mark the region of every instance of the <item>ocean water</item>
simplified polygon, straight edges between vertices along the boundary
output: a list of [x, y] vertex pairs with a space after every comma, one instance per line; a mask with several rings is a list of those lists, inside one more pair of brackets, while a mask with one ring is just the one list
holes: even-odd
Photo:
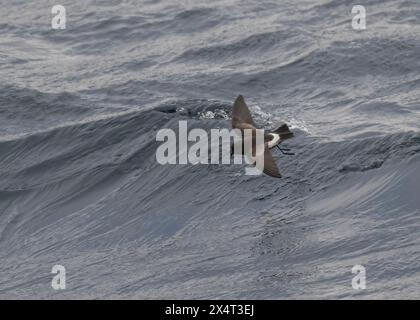
[[[274, 299], [327, 299], [420, 298], [420, 2], [416, 0], [365, 0], [367, 30], [353, 30], [351, 0], [249, 1], [245, 0], [195, 1], [59, 1], [66, 9], [66, 30], [53, 30], [51, 8], [57, 1], [0, 0], [0, 299]], [[284, 144], [297, 154], [293, 156], [276, 155], [283, 179], [245, 175], [239, 165], [159, 165], [156, 160], [156, 132], [163, 128], [177, 129], [180, 120], [187, 120], [190, 128], [229, 128], [232, 103], [238, 94], [243, 94], [259, 126], [269, 128], [287, 121], [296, 135]], [[59, 264], [66, 268], [66, 290], [54, 290], [51, 286], [52, 266]], [[360, 264], [366, 269], [366, 290], [352, 289], [352, 267]]]

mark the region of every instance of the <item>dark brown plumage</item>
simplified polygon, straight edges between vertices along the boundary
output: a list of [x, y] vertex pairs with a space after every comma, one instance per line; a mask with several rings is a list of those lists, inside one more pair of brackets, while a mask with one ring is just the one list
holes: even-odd
[[[281, 178], [281, 175], [269, 149], [280, 143], [284, 140], [292, 137], [293, 135], [286, 124], [284, 124], [273, 132], [273, 134], [264, 134], [264, 168], [263, 172], [268, 175], [274, 177]], [[232, 127], [241, 131], [242, 137], [244, 137], [244, 129], [252, 129], [252, 149], [251, 153], [254, 158], [256, 155], [256, 126], [254, 121], [242, 95], [239, 95], [235, 101], [233, 106], [232, 117]], [[246, 154], [244, 148], [244, 144], [242, 141], [242, 154]], [[277, 137], [279, 136], [278, 141], [273, 141]], [[234, 152], [232, 144], [232, 154]]]

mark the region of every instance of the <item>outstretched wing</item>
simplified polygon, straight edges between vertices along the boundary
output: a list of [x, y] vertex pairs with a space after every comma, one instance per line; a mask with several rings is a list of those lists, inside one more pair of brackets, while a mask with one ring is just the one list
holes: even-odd
[[[264, 173], [268, 175], [273, 177], [280, 178], [282, 177], [275, 162], [273, 158], [270, 150], [267, 145], [266, 143], [264, 146], [264, 151], [257, 152], [256, 156], [251, 156], [249, 151], [245, 154], [249, 157], [248, 158], [254, 161], [254, 163], [259, 170], [263, 170]], [[263, 168], [258, 167], [261, 163], [265, 164]], [[261, 157], [265, 157], [262, 160]]]
[[241, 124], [250, 124], [251, 126], [256, 127], [248, 107], [247, 106], [242, 95], [239, 95], [235, 101], [233, 106], [232, 119], [232, 127], [235, 128], [242, 128]]
[[277, 165], [272, 156], [272, 154], [268, 147], [266, 145], [264, 153], [264, 168], [263, 172], [268, 175], [273, 177], [280, 178], [282, 177], [278, 169]]

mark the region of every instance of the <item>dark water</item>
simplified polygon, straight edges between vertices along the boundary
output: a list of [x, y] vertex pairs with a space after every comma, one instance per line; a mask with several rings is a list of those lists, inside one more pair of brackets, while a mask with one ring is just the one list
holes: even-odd
[[[345, 0], [279, 1], [61, 1], [68, 13], [66, 30], [51, 30], [51, 8], [56, 1], [21, 1], [0, 1], [0, 298], [310, 298], [420, 298], [420, 59], [420, 3], [416, 1], [364, 1], [367, 12], [367, 31], [355, 31], [351, 26], [353, 4]], [[187, 120], [190, 128], [229, 128], [232, 100], [243, 93], [259, 126], [270, 127], [286, 120], [297, 136], [286, 143], [297, 155], [277, 160], [284, 178], [280, 180], [262, 176], [245, 176], [241, 166], [192, 165], [159, 165], [156, 161], [156, 132], [162, 128], [177, 129], [179, 120]], [[57, 292], [51, 288], [51, 267], [57, 263], [67, 267], [67, 290]], [[352, 290], [352, 267], [358, 263], [366, 267], [366, 290]]]

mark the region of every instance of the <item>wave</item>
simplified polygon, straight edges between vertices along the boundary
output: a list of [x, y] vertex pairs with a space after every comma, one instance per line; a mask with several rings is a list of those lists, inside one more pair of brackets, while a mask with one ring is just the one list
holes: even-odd
[[[131, 112], [84, 123], [76, 123], [8, 141], [0, 142], [0, 166], [1, 170], [0, 201], [3, 222], [0, 231], [0, 246], [4, 272], [8, 272], [9, 258], [24, 252], [45, 263], [57, 256], [65, 257], [66, 264], [88, 267], [96, 259], [85, 256], [82, 261], [72, 257], [71, 252], [104, 254], [116, 248], [135, 248], [140, 257], [124, 256], [132, 263], [140, 258], [143, 249], [149, 260], [162, 259], [165, 249], [153, 258], [152, 249], [164, 244], [179, 254], [179, 258], [169, 255], [166, 259], [170, 264], [182, 257], [188, 261], [188, 254], [200, 255], [197, 250], [209, 249], [200, 239], [217, 237], [222, 241], [221, 252], [229, 253], [231, 247], [225, 243], [232, 241], [238, 247], [244, 237], [253, 243], [252, 260], [260, 255], [275, 257], [275, 261], [306, 250], [310, 247], [297, 220], [311, 212], [323, 212], [322, 204], [329, 208], [335, 207], [327, 204], [335, 199], [346, 199], [342, 185], [371, 185], [378, 190], [393, 190], [404, 187], [406, 178], [392, 173], [419, 166], [420, 134], [412, 132], [386, 135], [379, 137], [339, 142], [326, 142], [299, 130], [289, 144], [298, 155], [294, 157], [281, 157], [278, 163], [285, 178], [280, 180], [259, 176], [244, 176], [240, 165], [159, 165], [155, 159], [157, 129], [165, 128], [177, 129], [179, 120], [187, 120], [189, 126], [202, 128], [229, 127], [228, 110], [224, 103], [207, 101], [179, 101], [165, 104], [152, 110]], [[208, 263], [203, 260], [197, 264], [177, 265], [175, 272], [181, 272], [182, 267], [193, 273]], [[215, 260], [212, 268], [218, 268], [227, 263], [237, 267], [238, 261]], [[373, 205], [381, 201], [381, 193], [375, 193], [376, 197], [366, 198], [363, 203]], [[140, 294], [136, 285], [132, 284], [122, 291], [127, 295]], [[204, 117], [199, 115], [220, 110], [225, 112], [224, 116]], [[85, 278], [81, 287], [72, 294], [86, 292], [89, 280]], [[230, 228], [213, 229], [216, 221], [225, 221]], [[240, 296], [243, 289], [245, 296], [263, 297], [257, 293], [249, 295], [243, 287], [233, 296]], [[266, 271], [258, 276], [262, 284], [268, 276]], [[145, 276], [142, 272], [138, 282], [147, 286], [148, 280], [141, 280]], [[154, 278], [161, 283], [167, 277], [162, 274]], [[342, 204], [350, 211], [352, 201]], [[160, 291], [155, 291], [150, 297], [162, 295]], [[368, 176], [360, 172], [379, 172]], [[264, 230], [256, 233], [257, 224]], [[309, 200], [317, 205], [306, 205]], [[162, 297], [172, 297], [171, 292]]]
[[[368, 29], [359, 33], [350, 28], [350, 8], [345, 0], [303, 2], [279, 1], [250, 2], [222, 1], [216, 5], [203, 2], [135, 1], [92, 1], [68, 4], [66, 30], [51, 30], [48, 0], [35, 2], [18, 1], [0, 12], [2, 37], [0, 52], [0, 233], [0, 298], [146, 298], [276, 299], [281, 298], [418, 298], [418, 276], [420, 268], [418, 237], [420, 152], [418, 71], [417, 6], [414, 1], [368, 1]], [[259, 127], [276, 128], [282, 121], [290, 124], [296, 136], [285, 143], [297, 155], [288, 157], [273, 151], [283, 179], [244, 175], [244, 165], [160, 165], [156, 160], [156, 133], [164, 127], [178, 131], [179, 120], [188, 121], [188, 128], [230, 128], [231, 100], [243, 93]], [[67, 268], [69, 290], [58, 292], [49, 289], [49, 272], [56, 263]], [[351, 268], [358, 263], [366, 266], [368, 289], [362, 292], [351, 289]]]

